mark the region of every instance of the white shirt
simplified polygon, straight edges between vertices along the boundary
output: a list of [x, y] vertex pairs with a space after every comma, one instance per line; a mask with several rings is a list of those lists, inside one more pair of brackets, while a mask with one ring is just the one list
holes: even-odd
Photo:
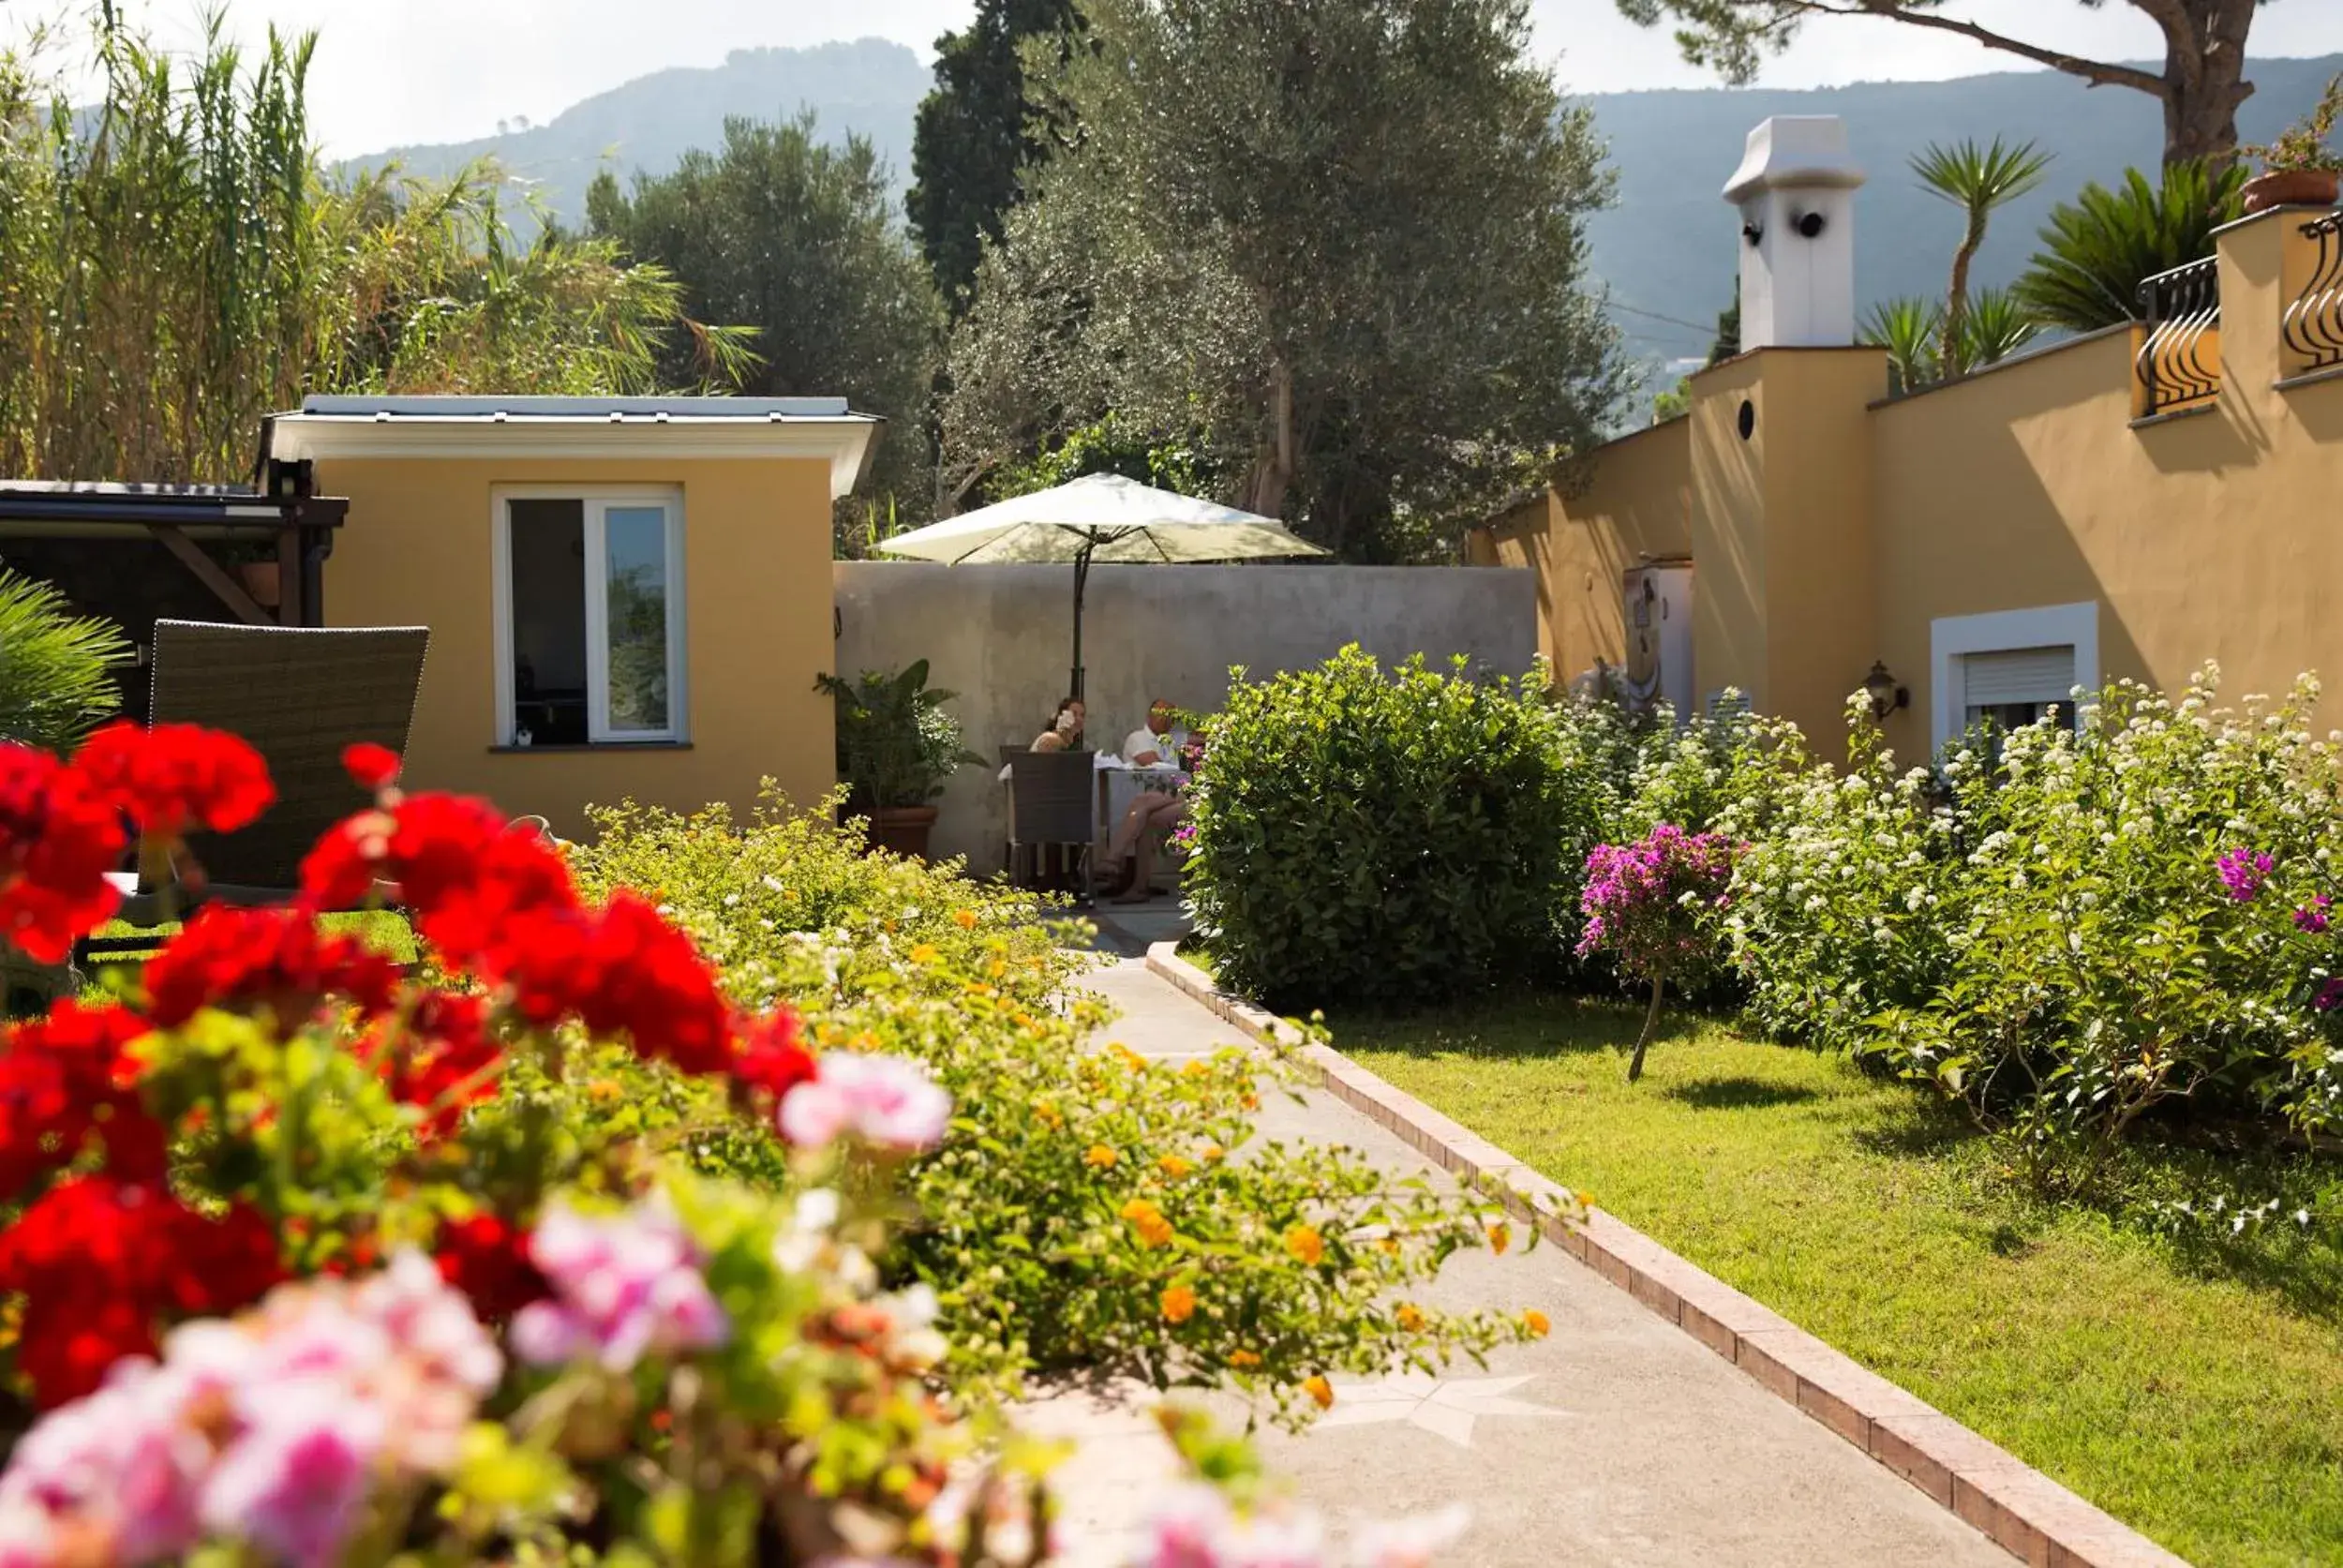
[[1148, 754], [1156, 754], [1158, 761], [1152, 766], [1178, 767], [1180, 750], [1186, 744], [1188, 737], [1184, 728], [1174, 727], [1168, 739], [1159, 739], [1151, 729], [1143, 725], [1129, 733], [1124, 743], [1124, 760], [1132, 766], [1150, 766], [1141, 764], [1138, 758]]

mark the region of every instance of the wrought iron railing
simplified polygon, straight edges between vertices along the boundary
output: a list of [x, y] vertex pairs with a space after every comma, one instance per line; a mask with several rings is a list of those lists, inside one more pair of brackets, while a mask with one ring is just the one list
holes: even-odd
[[2216, 258], [2208, 258], [2148, 277], [2139, 286], [2144, 336], [2134, 365], [2138, 390], [2134, 411], [2140, 417], [2152, 417], [2208, 402], [2218, 394], [2220, 383], [2219, 322], [2220, 306]]
[[2300, 233], [2317, 246], [2310, 275], [2298, 295], [2286, 306], [2281, 331], [2288, 353], [2287, 374], [2306, 375], [2343, 366], [2343, 211], [2303, 224]]

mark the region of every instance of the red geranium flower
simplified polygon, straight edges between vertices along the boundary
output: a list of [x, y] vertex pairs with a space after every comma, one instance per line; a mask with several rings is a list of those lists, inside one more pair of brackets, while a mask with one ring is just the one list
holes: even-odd
[[390, 809], [357, 813], [327, 834], [304, 861], [301, 875], [303, 901], [312, 908], [343, 907], [364, 897], [377, 881], [393, 882], [427, 939], [456, 965], [473, 967], [509, 917], [536, 909], [574, 909], [577, 900], [560, 853], [531, 834], [515, 831], [486, 801], [435, 791], [408, 797]]
[[735, 1028], [739, 1045], [731, 1073], [738, 1083], [769, 1096], [775, 1104], [793, 1088], [816, 1077], [816, 1061], [802, 1046], [798, 1017], [784, 1007], [763, 1018], [740, 1021]]
[[525, 995], [553, 997], [598, 1037], [624, 1034], [639, 1055], [666, 1061], [686, 1073], [717, 1075], [732, 1068], [731, 1011], [710, 969], [685, 934], [667, 922], [643, 896], [621, 888], [603, 909], [580, 917], [566, 975], [549, 968], [545, 952], [525, 949], [513, 955], [515, 980]]
[[102, 924], [119, 904], [120, 893], [104, 877], [118, 865], [127, 842], [114, 813], [73, 772], [46, 753], [14, 743], [0, 743], [0, 936], [43, 963], [65, 960], [75, 939]]
[[154, 1022], [163, 1027], [176, 1027], [206, 1006], [226, 1010], [264, 1008], [273, 1012], [280, 1027], [291, 1027], [310, 1017], [327, 996], [346, 997], [369, 1016], [389, 1010], [400, 978], [397, 967], [351, 935], [321, 933], [311, 912], [296, 906], [249, 908], [213, 904], [202, 908], [145, 967], [144, 979]]
[[359, 742], [345, 748], [340, 756], [346, 771], [358, 785], [371, 792], [377, 792], [388, 786], [396, 779], [401, 768], [400, 755], [386, 747], [372, 742]]
[[26, 1307], [17, 1349], [17, 1365], [34, 1382], [37, 1401], [45, 1408], [92, 1391], [116, 1359], [154, 1352], [158, 1321], [229, 1313], [259, 1298], [282, 1277], [275, 1238], [260, 1214], [239, 1203], [218, 1220], [205, 1218], [156, 1187], [85, 1176], [59, 1184], [32, 1203], [0, 1237], [0, 1290], [25, 1295]]
[[427, 993], [406, 1021], [386, 1020], [381, 1027], [390, 1033], [373, 1042], [385, 1082], [398, 1101], [423, 1108], [428, 1113], [418, 1132], [426, 1139], [443, 1136], [453, 1128], [466, 1108], [494, 1094], [496, 1079], [489, 1071], [502, 1057], [501, 1046], [488, 1034], [486, 999], [475, 995], [437, 991]]
[[235, 736], [192, 724], [169, 724], [144, 728], [123, 720], [102, 727], [82, 743], [70, 767], [98, 797], [126, 813], [145, 831], [168, 839], [196, 829], [231, 832], [255, 821], [276, 798], [265, 763], [255, 748]]
[[528, 1255], [529, 1234], [495, 1213], [485, 1212], [469, 1218], [443, 1222], [439, 1232], [437, 1261], [442, 1277], [465, 1294], [484, 1320], [494, 1323], [507, 1320], [523, 1307], [550, 1293], [546, 1280]]
[[0, 1053], [0, 1202], [17, 1201], [38, 1178], [64, 1170], [95, 1140], [104, 1147], [107, 1172], [120, 1180], [159, 1182], [165, 1170], [165, 1129], [147, 1113], [136, 1090], [136, 1066], [125, 1056], [125, 1047], [152, 1027], [145, 1020], [121, 1007], [89, 1007], [67, 999], [57, 1004], [46, 1017], [16, 1024], [7, 1031], [6, 1050]]

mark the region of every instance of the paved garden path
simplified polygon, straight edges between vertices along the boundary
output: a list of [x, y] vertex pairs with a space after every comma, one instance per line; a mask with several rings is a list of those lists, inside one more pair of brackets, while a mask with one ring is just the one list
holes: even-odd
[[[1485, 1372], [1466, 1362], [1440, 1379], [1336, 1380], [1336, 1406], [1303, 1437], [1266, 1430], [1260, 1443], [1269, 1466], [1337, 1523], [1436, 1510], [1458, 1501], [1473, 1510], [1471, 1534], [1443, 1560], [1461, 1568], [1553, 1568], [1566, 1564], [1634, 1565], [1638, 1568], [2007, 1567], [2013, 1561], [1971, 1529], [1551, 1245], [1500, 1259], [1477, 1252], [1454, 1261], [1423, 1299], [1449, 1307], [1539, 1308], [1554, 1324], [1548, 1340], [1498, 1351]], [[1078, 1441], [1077, 1456], [1060, 1474], [1078, 1565], [1120, 1564], [1157, 1485], [1172, 1472], [1166, 1445], [1146, 1416], [1144, 1390], [1116, 1396], [1060, 1395], [1033, 1408], [1027, 1425]], [[1233, 1029], [1131, 960], [1105, 961], [1086, 982], [1122, 1010], [1104, 1037], [1154, 1058], [1180, 1060], [1240, 1041]], [[1395, 1173], [1431, 1168], [1380, 1126], [1314, 1092], [1300, 1104], [1265, 1097], [1262, 1122], [1268, 1135], [1349, 1143]]]

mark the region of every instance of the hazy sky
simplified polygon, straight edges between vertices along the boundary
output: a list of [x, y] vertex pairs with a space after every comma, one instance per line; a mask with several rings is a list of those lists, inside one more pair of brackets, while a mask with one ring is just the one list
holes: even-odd
[[[346, 156], [392, 144], [484, 136], [511, 116], [546, 119], [577, 99], [663, 67], [716, 65], [731, 49], [879, 37], [903, 41], [928, 57], [936, 36], [964, 22], [975, 0], [231, 0], [231, 29], [257, 37], [271, 23], [321, 34], [308, 101], [328, 151]], [[1944, 78], [2023, 65], [1956, 38], [1888, 22], [1823, 21], [1764, 74], [1765, 84], [1813, 87], [1859, 80]], [[1538, 44], [1568, 88], [1587, 92], [1706, 84], [1713, 79], [1680, 63], [1670, 37], [1625, 23], [1610, 0], [1532, 0]], [[2089, 10], [2070, 0], [1949, 0], [1947, 12], [2032, 41], [2101, 58], [2160, 58], [2160, 37], [2142, 13], [2124, 3]], [[2278, 0], [2258, 15], [2250, 46], [2255, 54], [2312, 55], [2343, 51], [2343, 0]], [[191, 37], [201, 0], [127, 0], [128, 8], [169, 40]], [[14, 41], [36, 18], [69, 15], [90, 0], [0, 0], [0, 40]]]

